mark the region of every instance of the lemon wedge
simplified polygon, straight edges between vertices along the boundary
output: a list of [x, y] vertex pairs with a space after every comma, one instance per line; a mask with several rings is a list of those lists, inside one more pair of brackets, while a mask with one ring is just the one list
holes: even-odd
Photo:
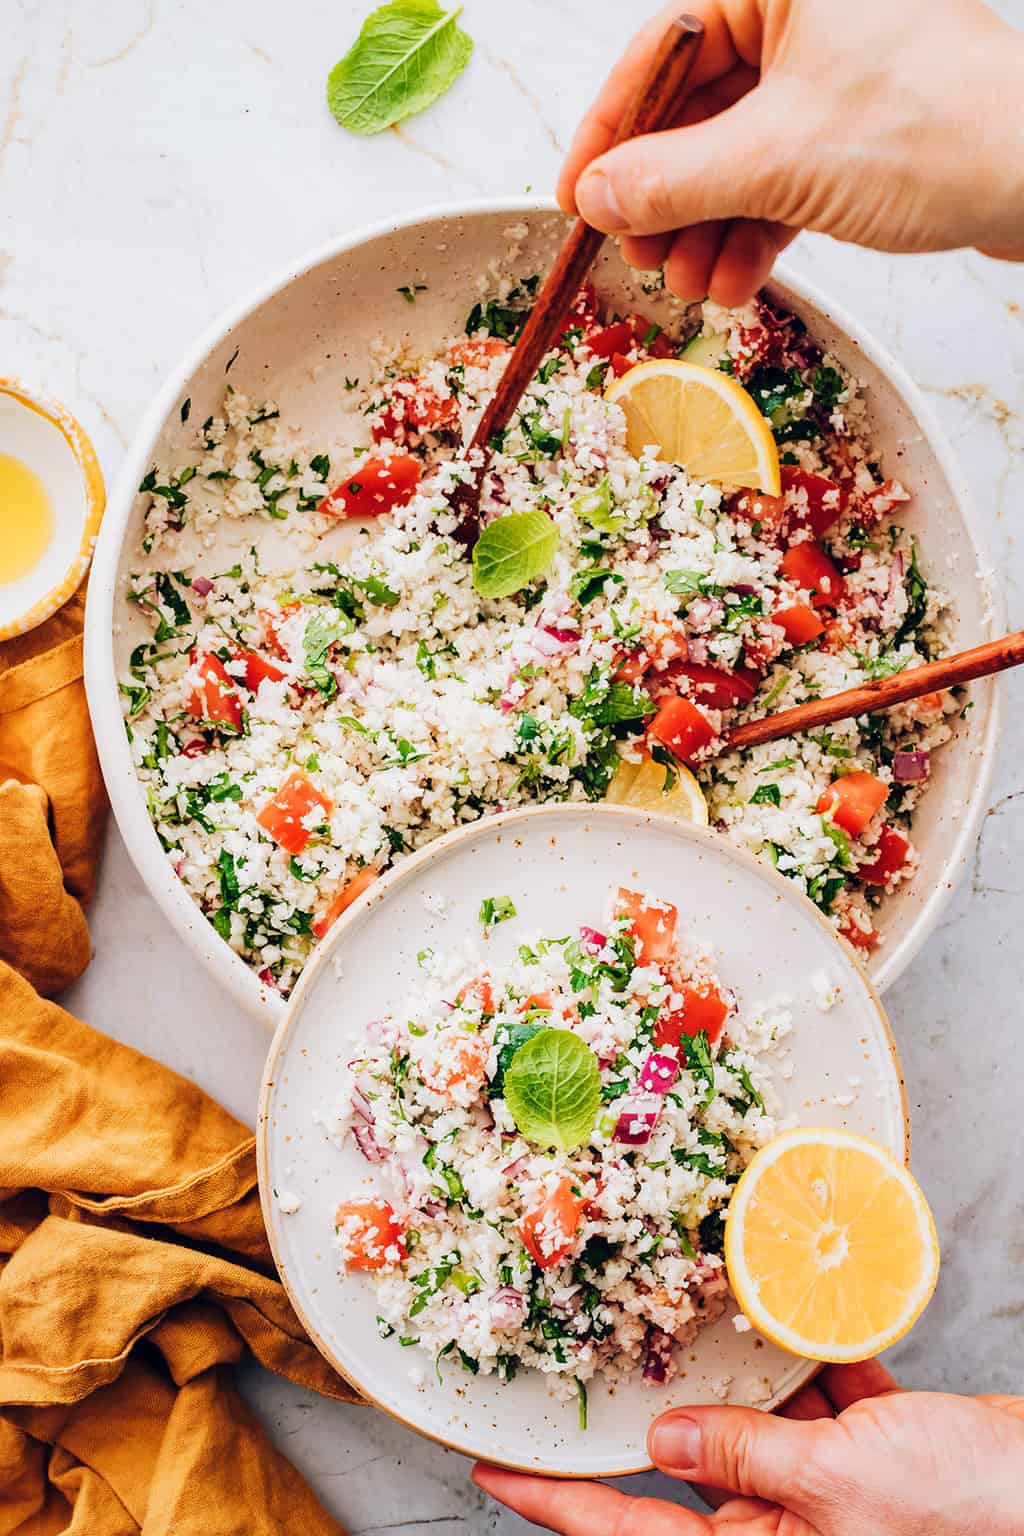
[[730, 1284], [743, 1313], [760, 1332], [791, 1353], [819, 1360], [843, 1363], [865, 1359], [892, 1345], [908, 1331], [930, 1300], [938, 1277], [939, 1253], [933, 1220], [924, 1195], [910, 1173], [885, 1147], [842, 1129], [816, 1128], [785, 1132], [756, 1154], [733, 1192], [726, 1225], [725, 1255]]
[[708, 826], [708, 808], [703, 792], [693, 774], [681, 764], [674, 769], [675, 779], [666, 786], [667, 777], [673, 772], [646, 755], [639, 764], [622, 760], [605, 793], [605, 800], [610, 804], [626, 805], [642, 810], [661, 813], [692, 824]]
[[637, 457], [645, 447], [656, 445], [661, 458], [682, 465], [694, 478], [732, 488], [752, 488], [777, 497], [781, 490], [777, 449], [768, 424], [749, 393], [727, 374], [680, 359], [663, 359], [641, 363], [614, 381], [606, 391], [606, 399], [622, 408], [626, 417], [628, 451]]

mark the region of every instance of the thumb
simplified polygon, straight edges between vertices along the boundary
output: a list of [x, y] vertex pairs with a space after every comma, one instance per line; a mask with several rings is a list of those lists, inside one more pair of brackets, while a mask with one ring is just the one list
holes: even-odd
[[713, 1407], [669, 1411], [653, 1423], [647, 1442], [652, 1461], [667, 1475], [783, 1505], [798, 1514], [808, 1514], [813, 1501], [806, 1474], [813, 1463], [823, 1427], [831, 1429], [833, 1421], [795, 1421], [752, 1409], [736, 1407]]
[[593, 161], [580, 176], [575, 188], [577, 208], [585, 221], [610, 234], [652, 235], [725, 218], [764, 219], [793, 225], [792, 168], [806, 164], [806, 153], [796, 145], [798, 114], [783, 109], [776, 86], [764, 82], [730, 108], [699, 123], [626, 141]]

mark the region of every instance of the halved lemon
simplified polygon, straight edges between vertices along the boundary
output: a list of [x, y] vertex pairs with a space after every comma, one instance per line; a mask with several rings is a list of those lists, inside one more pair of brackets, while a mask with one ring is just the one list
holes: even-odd
[[814, 1128], [785, 1132], [756, 1154], [735, 1188], [727, 1216], [725, 1251], [730, 1284], [745, 1315], [760, 1332], [791, 1353], [819, 1360], [843, 1363], [865, 1359], [896, 1342], [910, 1329], [932, 1296], [938, 1276], [939, 1252], [933, 1220], [925, 1197], [907, 1168], [882, 1146], [844, 1129]]
[[708, 805], [699, 784], [691, 772], [681, 764], [671, 771], [647, 755], [639, 764], [622, 760], [604, 795], [607, 802], [665, 814], [696, 825], [708, 826]]
[[677, 358], [642, 362], [614, 381], [606, 391], [606, 399], [621, 406], [626, 416], [628, 450], [636, 456], [646, 447], [656, 444], [661, 458], [682, 465], [694, 478], [731, 488], [753, 488], [774, 496], [781, 492], [777, 449], [768, 424], [750, 395], [730, 375]]

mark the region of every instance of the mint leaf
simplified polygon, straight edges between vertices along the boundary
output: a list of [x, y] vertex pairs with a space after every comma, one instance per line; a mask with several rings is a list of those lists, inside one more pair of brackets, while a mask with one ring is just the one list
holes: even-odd
[[547, 1028], [517, 1049], [505, 1075], [504, 1088], [506, 1103], [522, 1136], [538, 1145], [568, 1152], [581, 1145], [590, 1134], [601, 1100], [600, 1070], [597, 1057], [581, 1038], [569, 1030]]
[[456, 25], [462, 8], [446, 11], [434, 0], [391, 0], [368, 16], [354, 45], [329, 74], [327, 89], [328, 106], [341, 126], [357, 134], [375, 134], [429, 106], [449, 88], [468, 63], [473, 47], [471, 39]]
[[473, 580], [477, 593], [486, 598], [499, 598], [514, 594], [544, 573], [553, 558], [558, 542], [558, 530], [545, 512], [535, 511], [510, 513], [500, 517], [483, 529], [473, 549]]

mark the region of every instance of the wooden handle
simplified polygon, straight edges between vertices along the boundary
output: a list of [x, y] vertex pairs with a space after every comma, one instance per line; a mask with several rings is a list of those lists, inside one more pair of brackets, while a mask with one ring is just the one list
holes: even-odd
[[[479, 423], [471, 445], [488, 455], [492, 439], [508, 427], [519, 401], [547, 351], [554, 345], [565, 323], [565, 317], [606, 236], [578, 218], [565, 241], [518, 340], [496, 390]], [[688, 81], [705, 31], [702, 21], [690, 15], [681, 15], [668, 27], [644, 80], [620, 124], [614, 140], [616, 144], [637, 135], [656, 131], [674, 122], [686, 100]]]
[[955, 687], [1024, 663], [1024, 631], [1020, 631], [960, 653], [875, 681], [741, 725], [726, 735], [724, 750], [743, 749], [865, 714], [883, 710], [931, 692]]

